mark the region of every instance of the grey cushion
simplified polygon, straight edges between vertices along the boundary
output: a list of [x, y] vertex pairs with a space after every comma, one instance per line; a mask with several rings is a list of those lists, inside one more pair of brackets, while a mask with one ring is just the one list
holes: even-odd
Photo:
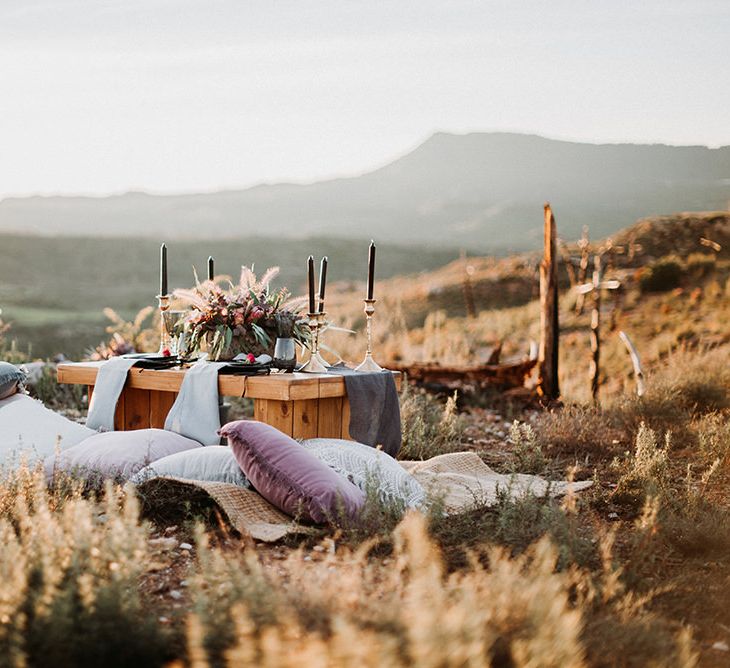
[[226, 446], [212, 445], [176, 453], [162, 458], [154, 462], [137, 473], [130, 481], [136, 485], [155, 477], [178, 478], [199, 481], [222, 482], [250, 488], [250, 484], [246, 477], [241, 470], [230, 447]]
[[347, 478], [365, 492], [369, 485], [378, 491], [380, 497], [384, 502], [397, 501], [404, 503], [408, 507], [418, 507], [426, 501], [426, 493], [420, 483], [412, 476], [392, 457], [383, 451], [361, 443], [339, 439], [316, 438], [302, 441], [303, 447], [325, 464]]
[[0, 361], [0, 400], [4, 399], [16, 393], [20, 385], [24, 383], [27, 375], [19, 368], [7, 362]]
[[47, 479], [51, 480], [55, 474], [61, 472], [85, 479], [114, 478], [126, 480], [151, 463], [175, 453], [201, 447], [199, 443], [173, 432], [157, 429], [140, 429], [142, 430], [104, 432], [93, 435], [56, 456], [47, 457], [44, 464]]

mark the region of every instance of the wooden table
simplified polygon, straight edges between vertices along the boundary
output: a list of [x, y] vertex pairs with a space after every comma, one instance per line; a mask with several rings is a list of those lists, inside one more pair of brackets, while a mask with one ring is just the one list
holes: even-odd
[[[219, 392], [220, 396], [246, 397], [254, 400], [254, 418], [271, 425], [296, 438], [328, 437], [349, 439], [350, 408], [343, 376], [336, 375], [300, 373], [284, 374], [277, 373], [265, 376], [219, 375]], [[164, 428], [165, 419], [177, 395], [185, 374], [185, 369], [150, 370], [132, 367], [116, 408], [115, 425], [116, 430], [130, 430], [148, 428]], [[86, 385], [91, 399], [98, 370], [103, 362], [61, 363], [57, 368], [58, 383]], [[401, 374], [394, 372], [396, 384], [400, 388]]]

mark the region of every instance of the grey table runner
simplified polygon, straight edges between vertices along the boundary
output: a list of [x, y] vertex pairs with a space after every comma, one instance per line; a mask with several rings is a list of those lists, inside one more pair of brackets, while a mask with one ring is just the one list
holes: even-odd
[[114, 431], [114, 420], [117, 403], [126, 381], [128, 372], [139, 360], [134, 358], [114, 357], [105, 362], [99, 367], [92, 396], [89, 407], [86, 427], [101, 431]]
[[328, 373], [343, 375], [350, 403], [351, 414], [349, 428], [350, 435], [359, 442], [375, 447], [381, 445], [384, 452], [395, 457], [400, 449], [402, 438], [399, 399], [393, 375], [390, 371], [374, 372], [359, 372], [344, 366], [329, 367]]
[[166, 418], [165, 429], [195, 440], [204, 445], [220, 444], [220, 437], [217, 432], [221, 427], [219, 406], [218, 373], [221, 368], [226, 366], [227, 362], [215, 362], [200, 359], [187, 370], [178, 395]]

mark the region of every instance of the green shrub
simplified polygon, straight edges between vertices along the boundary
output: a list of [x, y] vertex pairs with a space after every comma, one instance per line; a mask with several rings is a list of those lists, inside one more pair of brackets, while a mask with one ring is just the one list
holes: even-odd
[[623, 464], [623, 471], [612, 496], [613, 501], [638, 508], [650, 497], [662, 498], [668, 490], [669, 480], [669, 458], [668, 454], [671, 442], [669, 433], [666, 434], [664, 446], [659, 446], [657, 438], [657, 434], [642, 423], [636, 436], [634, 451]]
[[730, 449], [730, 416], [723, 413], [714, 412], [702, 416], [696, 423], [699, 451], [707, 460], [722, 459], [726, 458]]
[[464, 420], [457, 413], [456, 394], [448, 399], [445, 404], [423, 391], [406, 384], [401, 396], [402, 446], [398, 456], [401, 460], [425, 460], [437, 455], [458, 450], [460, 446], [464, 428]]
[[667, 256], [656, 261], [644, 269], [640, 277], [639, 282], [641, 291], [645, 293], [669, 291], [679, 286], [681, 282], [684, 272], [682, 264], [677, 259], [672, 256]]
[[87, 409], [84, 400], [86, 388], [81, 385], [61, 384], [57, 382], [55, 365], [46, 364], [43, 368], [39, 377], [28, 389], [31, 395], [40, 400], [46, 407], [56, 410], [70, 409], [78, 412]]
[[515, 420], [510, 429], [510, 439], [513, 445], [511, 468], [513, 472], [533, 474], [542, 474], [545, 470], [547, 465], [547, 461], [538, 442], [536, 434], [531, 425]]
[[623, 427], [615, 412], [593, 405], [568, 404], [562, 408], [538, 414], [535, 430], [540, 447], [551, 454], [590, 455], [600, 458], [609, 458], [621, 451], [621, 444], [628, 445]]
[[661, 531], [666, 541], [680, 553], [685, 556], [713, 556], [723, 558], [730, 549], [730, 511], [704, 501], [689, 509], [676, 506], [662, 516]]

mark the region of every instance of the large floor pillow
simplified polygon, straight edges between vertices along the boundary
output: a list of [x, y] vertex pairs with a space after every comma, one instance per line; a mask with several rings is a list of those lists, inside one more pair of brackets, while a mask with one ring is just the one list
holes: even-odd
[[60, 453], [47, 458], [44, 465], [47, 479], [52, 480], [55, 475], [65, 474], [95, 482], [104, 478], [125, 481], [153, 462], [176, 453], [203, 447], [200, 443], [173, 432], [157, 429], [128, 430], [97, 433], [71, 448]]
[[212, 445], [175, 453], [157, 460], [134, 475], [130, 480], [133, 484], [140, 484], [150, 479], [159, 477], [212, 482], [222, 482], [248, 488], [252, 487], [242, 471], [230, 447], [217, 445]]
[[365, 503], [365, 495], [358, 487], [323, 463], [293, 439], [270, 425], [252, 420], [242, 420], [226, 424], [220, 431], [220, 435], [227, 439], [242, 470], [258, 493], [278, 509], [291, 516], [319, 523], [323, 523], [336, 518], [342, 513], [352, 519], [356, 519]]
[[396, 501], [412, 508], [421, 506], [426, 500], [426, 493], [422, 485], [399, 464], [397, 460], [381, 450], [357, 442], [340, 439], [316, 438], [302, 441], [302, 446], [328, 466], [347, 478], [365, 492], [371, 489], [376, 490], [383, 502]]
[[93, 430], [72, 421], [48, 409], [40, 402], [24, 394], [14, 394], [0, 401], [0, 466], [7, 468], [15, 467], [22, 459], [31, 463], [44, 459], [55, 452], [56, 448], [64, 450], [77, 444], [95, 433]]

